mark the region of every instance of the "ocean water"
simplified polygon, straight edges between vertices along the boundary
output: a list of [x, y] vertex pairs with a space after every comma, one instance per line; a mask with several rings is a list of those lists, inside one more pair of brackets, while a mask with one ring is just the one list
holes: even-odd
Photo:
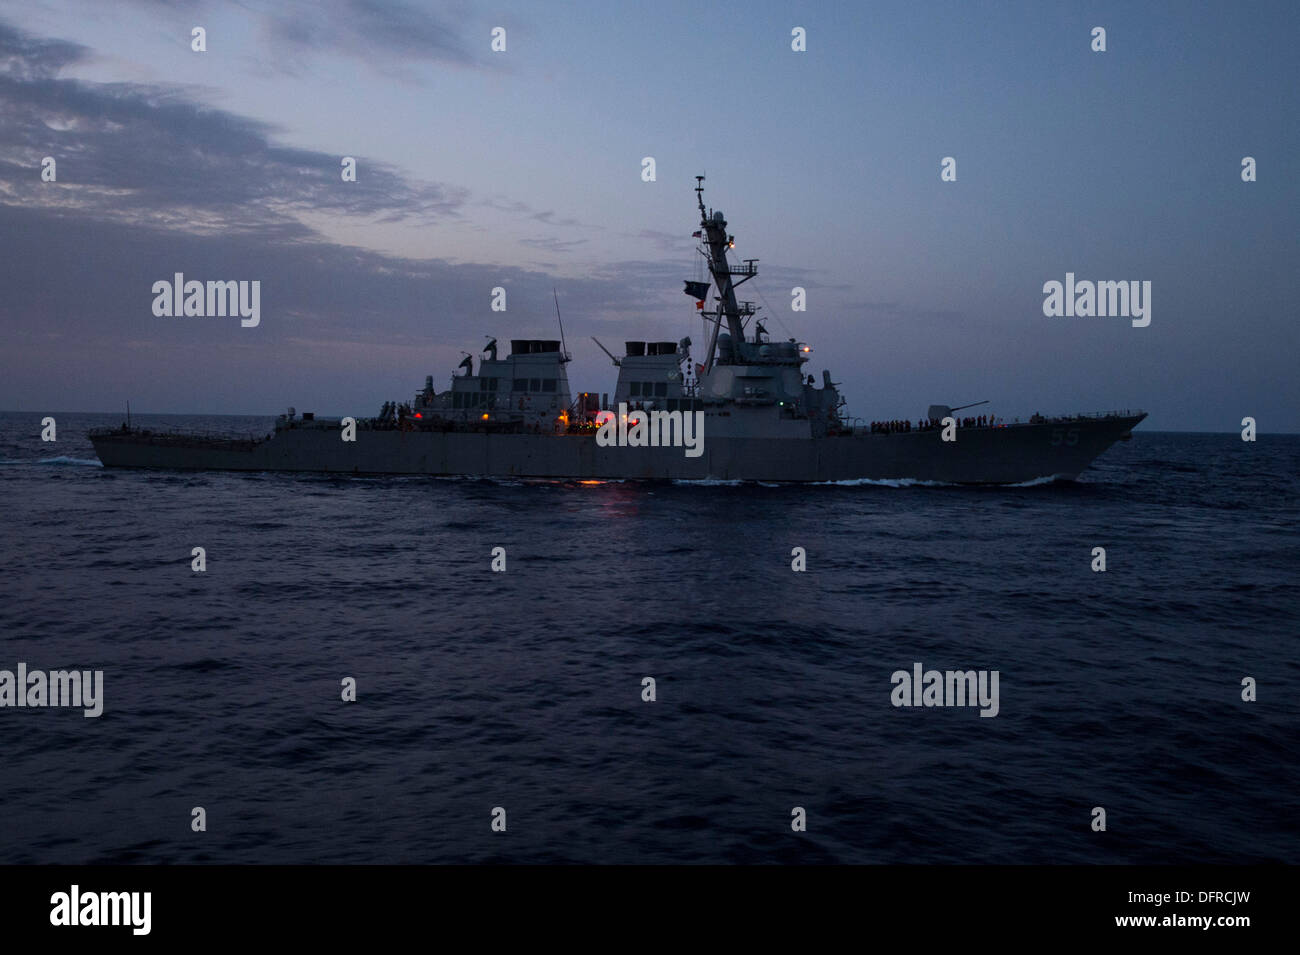
[[[0, 708], [0, 862], [1209, 863], [1300, 862], [1300, 663], [1300, 437], [1135, 432], [1074, 483], [1015, 488], [603, 484], [116, 471], [100, 468], [84, 431], [120, 415], [58, 414], [58, 443], [40, 442], [40, 413], [0, 415], [0, 669], [102, 669], [104, 715], [88, 720], [79, 709]], [[893, 707], [892, 673], [923, 668], [999, 671], [999, 714], [988, 719], [971, 707]], [[271, 419], [140, 417], [143, 424], [264, 432]], [[342, 678], [357, 680], [358, 702], [340, 701]], [[206, 548], [207, 572], [191, 571], [192, 547]], [[791, 571], [791, 548], [807, 550], [807, 572]], [[490, 571], [492, 548], [506, 548], [506, 572]], [[207, 831], [191, 831], [191, 809], [206, 809]], [[1095, 546], [1106, 548], [1107, 572], [1090, 570]], [[1243, 677], [1257, 680], [1257, 702], [1241, 700]], [[791, 831], [792, 808], [806, 810], [807, 832]], [[1106, 809], [1106, 832], [1091, 830], [1093, 806]], [[642, 702], [642, 678], [656, 680], [656, 701]], [[493, 807], [505, 808], [506, 832], [492, 831]]]

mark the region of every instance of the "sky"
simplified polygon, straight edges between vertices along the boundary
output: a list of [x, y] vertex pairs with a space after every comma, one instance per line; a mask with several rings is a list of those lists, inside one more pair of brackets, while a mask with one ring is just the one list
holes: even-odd
[[[289, 405], [326, 415], [375, 414], [386, 399], [408, 400], [430, 374], [441, 389], [464, 354], [495, 338], [557, 337], [553, 289], [563, 314], [573, 390], [612, 391], [616, 371], [590, 337], [619, 353], [624, 340], [705, 340], [682, 281], [697, 274], [695, 175], [706, 174], [705, 203], [726, 213], [739, 258], [759, 258], [760, 276], [745, 287], [773, 337], [812, 345], [811, 373], [828, 368], [858, 419], [919, 418], [929, 405], [982, 401], [1002, 417], [1143, 407], [1153, 430], [1235, 431], [1247, 415], [1265, 432], [1300, 431], [1300, 187], [1300, 3], [1160, 2], [586, 3], [246, 0], [233, 2], [31, 0], [0, 5], [0, 410], [209, 413], [276, 414]], [[261, 322], [252, 329], [229, 317], [156, 317], [152, 284], [180, 272], [188, 279], [260, 281]], [[1151, 324], [1140, 329], [1123, 317], [1046, 317], [1043, 285], [1076, 280], [1151, 282]], [[341, 157], [356, 157], [357, 181], [342, 181]], [[507, 311], [491, 310], [493, 288], [507, 289]], [[794, 287], [806, 288], [807, 311], [791, 310]], [[956, 159], [956, 181], [940, 179], [944, 157]], [[1256, 181], [1242, 181], [1242, 158], [1255, 158]], [[56, 181], [42, 181], [42, 159], [55, 158]], [[206, 32], [206, 52], [190, 48], [196, 25]], [[643, 181], [643, 157], [655, 158], [655, 181]], [[1096, 26], [1106, 29], [1106, 51], [1092, 50]], [[807, 49], [792, 50], [794, 28], [804, 28]], [[491, 49], [495, 27], [505, 29], [505, 51]]]

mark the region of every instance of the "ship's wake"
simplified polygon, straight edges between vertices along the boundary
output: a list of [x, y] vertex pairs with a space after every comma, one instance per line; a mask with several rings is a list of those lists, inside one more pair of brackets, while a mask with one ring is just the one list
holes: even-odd
[[1011, 488], [1021, 488], [1073, 482], [1074, 478], [1064, 475], [1052, 475], [1016, 483], [977, 485], [963, 483], [904, 478], [898, 479], [875, 479], [865, 478], [810, 482], [774, 482], [739, 479], [677, 479], [670, 482], [675, 485], [703, 487], [735, 487], [748, 485], [774, 488], [790, 486], [862, 487], [917, 488], [965, 488], [981, 486]]
[[6, 460], [0, 461], [0, 466], [38, 465], [61, 466], [74, 466], [103, 468], [102, 463], [97, 459], [83, 459], [66, 456], [59, 456], [51, 458], [32, 460]]
[[904, 478], [900, 479], [878, 479], [858, 478], [813, 483], [825, 486], [853, 487], [858, 486], [888, 487], [895, 488], [928, 487], [961, 487], [958, 483]]

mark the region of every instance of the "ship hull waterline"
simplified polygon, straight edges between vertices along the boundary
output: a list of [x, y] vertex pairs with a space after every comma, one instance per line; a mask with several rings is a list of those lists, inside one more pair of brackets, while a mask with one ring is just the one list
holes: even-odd
[[809, 438], [710, 437], [704, 440], [699, 457], [688, 457], [682, 447], [600, 447], [592, 434], [521, 434], [451, 431], [357, 430], [355, 441], [344, 442], [337, 428], [282, 429], [269, 439], [232, 446], [128, 434], [91, 436], [97, 454], [105, 467], [183, 470], [298, 472], [368, 475], [415, 475], [572, 480], [698, 480], [783, 482], [902, 481], [948, 484], [1016, 484], [1048, 479], [1073, 480], [1118, 439], [1126, 438], [1144, 414], [957, 430], [957, 441], [943, 442], [939, 430], [890, 434], [866, 433]]

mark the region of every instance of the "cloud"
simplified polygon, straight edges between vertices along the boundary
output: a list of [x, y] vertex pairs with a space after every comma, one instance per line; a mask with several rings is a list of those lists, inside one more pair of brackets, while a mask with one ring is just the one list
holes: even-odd
[[[258, 66], [281, 72], [293, 72], [300, 63], [330, 54], [353, 59], [376, 72], [416, 79], [407, 67], [429, 64], [460, 67], [503, 69], [502, 57], [489, 57], [490, 27], [465, 3], [417, 6], [402, 0], [245, 0], [239, 5], [242, 13], [252, 18], [268, 54], [257, 58]], [[187, 33], [196, 15], [221, 13], [230, 4], [187, 0], [132, 0], [136, 5], [148, 8], [153, 16], [183, 17]]]
[[633, 237], [650, 241], [661, 251], [668, 253], [680, 254], [690, 250], [697, 240], [680, 233], [668, 233], [658, 230], [644, 229], [636, 233]]
[[[309, 225], [322, 215], [372, 221], [461, 222], [472, 198], [454, 185], [416, 182], [379, 162], [358, 155], [358, 182], [342, 182], [338, 155], [274, 144], [275, 126], [196, 103], [187, 88], [137, 83], [102, 84], [62, 77], [60, 72], [95, 55], [84, 46], [29, 36], [0, 22], [0, 289], [0, 340], [6, 342], [0, 406], [119, 407], [127, 395], [156, 410], [258, 411], [301, 395], [320, 408], [350, 407], [397, 396], [432, 370], [454, 367], [462, 348], [478, 348], [485, 332], [506, 340], [554, 335], [552, 289], [558, 287], [564, 319], [581, 360], [587, 336], [671, 337], [689, 311], [680, 291], [680, 266], [644, 260], [602, 264], [595, 274], [559, 280], [537, 268], [407, 258], [333, 242]], [[243, 330], [237, 320], [155, 317], [152, 286], [177, 272], [191, 279], [261, 281], [261, 325]], [[562, 231], [603, 229], [499, 195], [479, 203], [560, 233], [521, 238], [521, 244], [553, 254], [568, 253], [591, 239], [566, 237]], [[40, 160], [48, 154], [58, 161], [58, 181], [42, 183]], [[508, 289], [509, 311], [491, 312], [491, 290], [499, 285]], [[605, 367], [593, 344], [590, 359]]]
[[[269, 6], [266, 14], [270, 37], [278, 44], [312, 52], [329, 50], [371, 62], [378, 60], [377, 54], [395, 56], [410, 62], [436, 62], [465, 66], [476, 65], [479, 61], [463, 35], [464, 24], [398, 0], [330, 0], [307, 3], [286, 3], [281, 1]], [[488, 49], [488, 34], [485, 30], [479, 48]]]
[[89, 49], [78, 44], [51, 38], [39, 38], [24, 34], [0, 22], [0, 74], [13, 77], [16, 81], [28, 83], [52, 77], [67, 66], [91, 58]]
[[543, 237], [541, 238], [524, 238], [519, 240], [520, 244], [531, 247], [555, 253], [566, 253], [572, 251], [575, 247], [588, 243], [588, 239], [564, 240], [554, 237]]
[[561, 227], [572, 227], [576, 226], [601, 231], [604, 227], [596, 225], [583, 223], [573, 217], [560, 217], [552, 210], [538, 210], [525, 202], [500, 196], [494, 196], [480, 200], [479, 205], [505, 212], [513, 216], [543, 223], [547, 225]]
[[[340, 156], [272, 144], [270, 125], [192, 102], [183, 89], [147, 84], [96, 84], [56, 77], [58, 70], [89, 55], [85, 48], [56, 41], [34, 40], [0, 23], [0, 204], [21, 204], [88, 218], [108, 218], [188, 232], [249, 231], [275, 232], [284, 238], [311, 234], [295, 218], [295, 212], [326, 212], [387, 222], [407, 220], [430, 222], [457, 216], [467, 197], [465, 191], [444, 184], [412, 182], [385, 164], [358, 155], [358, 182], [342, 182]], [[39, 177], [41, 157], [49, 155], [57, 160], [58, 182], [45, 184]]]
[[[138, 396], [138, 406], [159, 410], [233, 412], [274, 409], [298, 395], [320, 408], [346, 408], [399, 396], [432, 372], [450, 371], [461, 350], [480, 347], [483, 333], [510, 338], [554, 337], [553, 286], [558, 285], [566, 329], [575, 338], [635, 330], [634, 338], [658, 333], [646, 323], [671, 328], [673, 311], [642, 295], [644, 277], [614, 270], [599, 278], [556, 280], [543, 272], [514, 266], [406, 259], [300, 236], [286, 242], [279, 235], [181, 232], [121, 221], [52, 214], [47, 208], [0, 207], [0, 340], [5, 341], [0, 407], [117, 408], [125, 396]], [[237, 319], [154, 317], [152, 284], [178, 272], [197, 280], [261, 280], [261, 326], [242, 330]], [[508, 289], [508, 312], [491, 311], [492, 288]]]

